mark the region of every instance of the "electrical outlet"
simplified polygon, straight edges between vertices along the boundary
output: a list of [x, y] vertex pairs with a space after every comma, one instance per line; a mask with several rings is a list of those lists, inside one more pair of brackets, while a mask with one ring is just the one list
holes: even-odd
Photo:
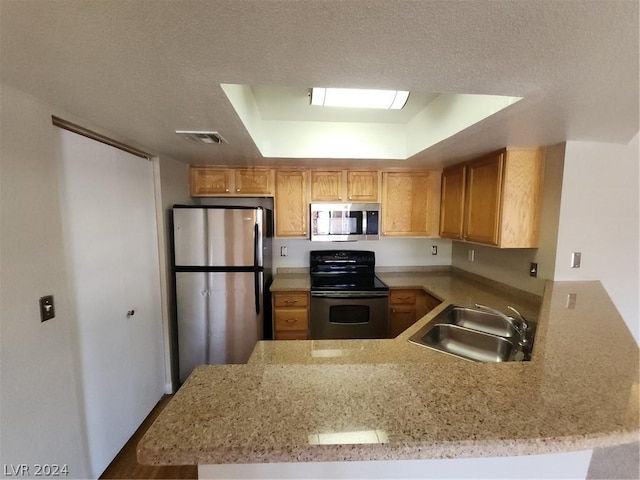
[[53, 295], [47, 295], [49, 296], [44, 296], [39, 299], [41, 322], [46, 321], [55, 317], [54, 299]]
[[288, 255], [288, 250], [287, 246], [281, 246], [280, 256], [285, 257]]
[[469, 249], [468, 252], [468, 261], [473, 262], [474, 262], [475, 258], [475, 250], [473, 249]]
[[438, 249], [436, 245], [432, 245], [431, 250], [431, 254], [433, 255], [437, 255], [438, 251]]
[[531, 262], [530, 265], [530, 269], [529, 273], [531, 277], [537, 277], [538, 268], [538, 264], [533, 262]]

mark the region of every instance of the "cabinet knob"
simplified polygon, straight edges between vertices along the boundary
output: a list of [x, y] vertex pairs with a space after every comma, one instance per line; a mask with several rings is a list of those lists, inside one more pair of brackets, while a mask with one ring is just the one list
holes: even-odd
[[227, 188], [226, 187], [225, 192], [229, 192], [229, 189]]
[[240, 192], [240, 188], [238, 188], [237, 187], [236, 192]]

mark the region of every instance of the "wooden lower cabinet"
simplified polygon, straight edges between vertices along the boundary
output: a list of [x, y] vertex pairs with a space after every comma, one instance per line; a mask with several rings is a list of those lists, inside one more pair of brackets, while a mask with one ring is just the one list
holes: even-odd
[[275, 292], [273, 295], [273, 311], [274, 333], [274, 339], [279, 340], [308, 340], [309, 295], [307, 292]]
[[390, 337], [393, 338], [403, 332], [435, 307], [440, 304], [440, 300], [427, 293], [421, 289], [390, 289], [390, 307], [389, 324]]

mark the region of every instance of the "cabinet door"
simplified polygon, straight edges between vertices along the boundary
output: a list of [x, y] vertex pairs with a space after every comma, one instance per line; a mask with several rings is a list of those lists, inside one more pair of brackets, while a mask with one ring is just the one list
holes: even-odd
[[498, 245], [498, 235], [499, 229], [504, 153], [500, 152], [483, 158], [467, 165], [467, 178], [466, 197], [464, 238], [469, 241], [483, 243], [491, 245]]
[[268, 195], [272, 193], [271, 182], [271, 169], [256, 168], [254, 169], [239, 169], [235, 170], [235, 193], [243, 195]]
[[337, 170], [332, 171], [311, 171], [311, 201], [343, 201], [343, 171]]
[[383, 181], [382, 215], [383, 215], [382, 231], [384, 236], [436, 236], [438, 227], [439, 203], [440, 194], [439, 189], [440, 182], [438, 172], [383, 172]]
[[306, 237], [308, 234], [309, 205], [307, 193], [308, 179], [308, 172], [303, 170], [277, 170], [276, 175], [275, 210], [275, 224], [276, 236], [283, 237]]
[[408, 305], [401, 305], [399, 306], [392, 306], [390, 314], [390, 337], [393, 338], [397, 336], [416, 322], [416, 312], [415, 307]]
[[378, 201], [378, 188], [379, 184], [377, 171], [349, 171], [347, 174], [347, 192], [348, 200], [354, 202], [374, 202]]
[[463, 211], [464, 207], [465, 191], [466, 169], [464, 165], [461, 165], [444, 170], [442, 175], [440, 225], [440, 236], [446, 238], [461, 239], [463, 234]]
[[207, 196], [212, 195], [227, 194], [231, 192], [231, 185], [233, 170], [229, 169], [202, 167], [190, 167], [190, 192], [191, 196]]

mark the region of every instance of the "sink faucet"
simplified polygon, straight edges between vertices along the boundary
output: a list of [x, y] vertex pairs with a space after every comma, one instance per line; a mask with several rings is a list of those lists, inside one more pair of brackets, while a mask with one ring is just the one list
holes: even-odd
[[521, 344], [523, 346], [527, 345], [529, 341], [527, 333], [529, 329], [529, 327], [526, 321], [522, 315], [515, 308], [511, 306], [506, 306], [511, 310], [517, 315], [520, 325], [516, 324], [516, 319], [507, 315], [500, 311], [480, 304], [475, 304], [476, 308], [492, 313], [499, 316], [507, 321], [514, 329], [520, 336]]

